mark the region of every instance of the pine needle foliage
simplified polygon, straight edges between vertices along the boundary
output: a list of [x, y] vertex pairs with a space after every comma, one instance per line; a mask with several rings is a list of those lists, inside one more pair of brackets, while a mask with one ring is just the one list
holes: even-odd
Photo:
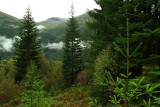
[[62, 71], [64, 78], [66, 82], [66, 85], [69, 86], [74, 84], [76, 77], [77, 79], [78, 74], [83, 68], [83, 63], [82, 52], [82, 48], [80, 43], [81, 41], [79, 37], [80, 36], [78, 28], [78, 24], [76, 18], [74, 16], [74, 8], [72, 3], [70, 14], [71, 16], [68, 21], [66, 30], [64, 43], [63, 54], [63, 59], [62, 63], [63, 61]]
[[39, 56], [41, 48], [40, 38], [39, 40], [38, 35], [38, 29], [36, 28], [36, 24], [33, 19], [31, 13], [30, 9], [28, 8], [26, 12], [26, 15], [24, 15], [23, 19], [19, 28], [19, 30], [17, 34], [18, 36], [14, 44], [14, 51], [15, 57], [14, 59], [16, 60], [14, 65], [16, 66], [15, 78], [16, 82], [17, 82], [21, 81], [27, 72], [27, 68], [30, 64], [31, 60], [35, 63], [38, 68], [40, 67], [39, 60]]

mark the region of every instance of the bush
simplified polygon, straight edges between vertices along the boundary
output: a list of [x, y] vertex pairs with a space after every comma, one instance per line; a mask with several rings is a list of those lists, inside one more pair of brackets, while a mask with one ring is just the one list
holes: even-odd
[[49, 91], [53, 91], [51, 92], [53, 95], [54, 91], [58, 90], [62, 88], [64, 83], [63, 78], [62, 72], [61, 71], [62, 63], [60, 62], [55, 62], [53, 69], [53, 71], [51, 72], [47, 72], [47, 74], [45, 78], [44, 77], [45, 90], [49, 92]]
[[43, 86], [44, 88], [43, 82], [41, 78], [38, 73], [38, 69], [36, 67], [34, 63], [30, 63], [32, 64], [28, 67], [28, 73], [26, 74], [26, 78], [27, 78], [25, 82], [26, 91], [25, 89], [25, 91], [21, 93], [21, 97], [18, 99], [16, 99], [20, 101], [20, 106], [38, 107], [41, 105], [41, 107], [45, 107], [49, 105], [50, 100], [47, 98], [46, 98], [45, 94], [46, 94], [44, 90], [43, 92]]
[[102, 51], [97, 58], [95, 62], [95, 69], [94, 67], [95, 72], [103, 73], [110, 72], [112, 76], [116, 79], [116, 78], [118, 75], [118, 70], [119, 68], [117, 62], [116, 64], [115, 56], [113, 54], [111, 47], [111, 45], [108, 45], [106, 49], [102, 50]]
[[43, 52], [40, 54], [40, 59], [41, 57], [40, 62], [41, 66], [40, 70], [42, 75], [46, 75], [48, 73], [46, 72], [51, 72], [52, 70], [51, 66], [49, 62], [49, 60], [48, 62], [45, 58], [45, 56]]
[[3, 79], [8, 78], [13, 78], [14, 76], [14, 68], [13, 61], [11, 58], [9, 61], [5, 60], [1, 60], [0, 65], [0, 82], [4, 81], [3, 80]]
[[[115, 79], [115, 75], [111, 72], [110, 73], [111, 69], [109, 69], [111, 66], [108, 66], [107, 61], [105, 61], [104, 57], [98, 56], [101, 57], [96, 59], [99, 59], [97, 65], [95, 66], [94, 81], [94, 87], [96, 87], [96, 85], [99, 89], [97, 92], [95, 89], [91, 92], [95, 92], [94, 95], [99, 91], [98, 95], [100, 94], [102, 95], [107, 94], [104, 96], [105, 102], [107, 102], [112, 106], [124, 106], [124, 103], [127, 98], [128, 101], [128, 105], [132, 107], [133, 103], [135, 107], [136, 106], [144, 106], [148, 103], [147, 102], [149, 98], [149, 102], [153, 102], [155, 97], [159, 97], [159, 95], [160, 91], [158, 91], [160, 88], [160, 84], [159, 84], [158, 80], [159, 74], [155, 69], [158, 69], [159, 71], [159, 67], [155, 66], [154, 66], [154, 70], [152, 66], [145, 67], [147, 66], [142, 67], [144, 68], [144, 76], [146, 77], [138, 77], [134, 79], [129, 79], [128, 86], [128, 91], [126, 91], [126, 79], [127, 77], [123, 74]], [[103, 105], [105, 104], [100, 102], [98, 101], [103, 101], [103, 99], [99, 99], [102, 97], [95, 97], [97, 102]], [[106, 93], [104, 90], [100, 90], [101, 87], [103, 87], [107, 89]], [[108, 67], [107, 70], [104, 69], [106, 65]], [[156, 104], [152, 104], [153, 106], [157, 106]], [[154, 86], [153, 83], [152, 83], [154, 80]], [[108, 98], [106, 97], [108, 95], [109, 96]], [[112, 63], [108, 64], [110, 65]], [[128, 74], [131, 75], [131, 73]], [[104, 94], [101, 93], [104, 92]], [[111, 57], [110, 59], [112, 59]], [[109, 59], [108, 61], [110, 61]], [[158, 83], [156, 83], [157, 81]], [[107, 63], [104, 63], [105, 62]], [[126, 96], [127, 94], [127, 97]]]
[[91, 90], [90, 96], [97, 101], [99, 105], [106, 106], [109, 101], [109, 96], [113, 94], [107, 89], [110, 87], [102, 86], [96, 83], [102, 78], [100, 78], [95, 75], [105, 75], [106, 73], [110, 73], [114, 78], [113, 77], [114, 81], [119, 74], [118, 73], [118, 69], [119, 69], [117, 64], [116, 63], [115, 58], [112, 51], [111, 46], [112, 45], [108, 45], [107, 48], [102, 51], [97, 58], [95, 62], [94, 72], [93, 77], [93, 82]]
[[85, 69], [79, 73], [77, 78], [76, 81], [78, 83], [80, 83], [84, 85], [87, 85], [90, 81], [91, 80], [90, 75], [91, 73], [87, 67], [86, 69]]
[[8, 79], [4, 79], [0, 84], [0, 104], [8, 103], [9, 102], [15, 98], [15, 97], [19, 96], [19, 91], [22, 91], [23, 89], [23, 85], [21, 86], [22, 85], [18, 85], [14, 83], [14, 79], [12, 78], [6, 78]]

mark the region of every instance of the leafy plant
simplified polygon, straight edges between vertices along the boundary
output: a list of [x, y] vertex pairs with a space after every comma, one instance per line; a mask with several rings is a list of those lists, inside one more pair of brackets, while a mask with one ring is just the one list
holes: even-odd
[[[110, 88], [110, 86], [99, 81], [105, 81], [106, 84], [108, 82], [106, 81], [112, 80], [110, 81], [115, 81], [115, 80], [119, 74], [118, 73], [118, 66], [115, 60], [111, 46], [112, 45], [109, 45], [103, 50], [102, 51], [97, 58], [94, 65], [95, 65], [94, 68], [93, 79], [94, 79], [92, 83], [92, 88], [89, 90], [91, 90], [90, 97], [95, 98], [96, 98], [97, 102], [103, 106], [106, 106], [109, 101], [110, 97], [109, 96], [113, 93], [110, 93], [108, 89]], [[110, 75], [105, 75], [109, 72]], [[111, 74], [112, 76], [112, 77], [110, 76]], [[113, 77], [115, 78], [112, 78]]]
[[143, 106], [147, 107], [151, 107], [151, 100], [149, 98], [148, 104], [143, 98], [143, 101], [145, 105]]
[[99, 105], [96, 99], [97, 98], [90, 98], [90, 101], [89, 106], [92, 107], [101, 107], [103, 106]]
[[[97, 85], [108, 87], [108, 90], [114, 94], [111, 96], [110, 97], [110, 102], [116, 105], [118, 104], [123, 105], [126, 99], [125, 91], [126, 91], [126, 85], [125, 80], [126, 76], [123, 74], [120, 75], [124, 78], [121, 78], [117, 77], [116, 81], [114, 81], [110, 73], [109, 72], [104, 74], [103, 75], [98, 73], [95, 73], [95, 75], [97, 79], [96, 84], [97, 82]], [[128, 89], [129, 89], [127, 93], [126, 94], [127, 94], [127, 98], [128, 102], [131, 102], [138, 99], [142, 99], [145, 96], [149, 98], [151, 98], [153, 99], [155, 95], [156, 94], [160, 93], [160, 91], [156, 91], [158, 90], [156, 89], [160, 87], [160, 84], [154, 85], [156, 86], [152, 86], [149, 84], [144, 84], [144, 81], [145, 77], [141, 77], [143, 78], [131, 79], [129, 80], [128, 85]], [[131, 75], [131, 73], [128, 74]], [[144, 100], [143, 100], [144, 102], [146, 101]], [[146, 103], [145, 104], [146, 106]]]
[[20, 106], [35, 107], [45, 107], [49, 106], [50, 102], [49, 104], [50, 100], [47, 98], [46, 98], [45, 94], [46, 94], [44, 90], [43, 92], [43, 88], [44, 86], [40, 77], [37, 73], [38, 73], [38, 71], [35, 65], [33, 65], [35, 64], [31, 62], [31, 64], [28, 69], [28, 72], [26, 76], [27, 79], [25, 83], [26, 89], [25, 91], [21, 93], [21, 95], [20, 102], [21, 102]]
[[158, 105], [159, 107], [160, 105], [160, 96], [159, 98], [155, 97], [154, 100], [154, 102], [153, 103]]

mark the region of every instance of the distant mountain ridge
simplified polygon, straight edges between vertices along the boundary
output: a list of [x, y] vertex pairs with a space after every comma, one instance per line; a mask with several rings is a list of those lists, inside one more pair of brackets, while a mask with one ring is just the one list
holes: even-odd
[[[64, 38], [65, 32], [66, 27], [67, 19], [56, 17], [52, 17], [37, 23], [37, 28], [41, 28], [40, 31], [39, 35], [41, 39], [41, 43], [44, 45], [55, 43], [63, 42]], [[14, 36], [18, 35], [17, 34], [18, 28], [20, 24], [21, 19], [19, 19], [15, 17], [0, 11], [0, 37], [4, 38], [11, 43], [12, 43]], [[86, 13], [76, 17], [78, 22], [80, 33], [81, 31], [81, 38], [86, 38], [86, 36], [84, 34], [86, 28], [85, 23], [88, 19], [89, 18], [87, 14]], [[60, 60], [61, 58], [62, 50], [52, 49], [53, 50], [45, 48], [42, 50], [44, 50], [46, 57], [47, 58], [51, 58], [56, 60]], [[13, 56], [13, 54], [12, 52], [7, 52], [2, 56], [7, 56], [4, 58], [10, 58], [8, 57]], [[0, 41], [0, 49], [2, 45]], [[7, 42], [6, 45], [8, 45]], [[1, 42], [1, 38], [0, 40]]]
[[20, 19], [19, 19], [15, 17], [0, 11], [0, 35], [2, 36], [6, 36], [8, 38], [12, 38], [16, 35], [17, 31], [17, 29], [20, 23]]
[[5, 13], [1, 11], [0, 12], [0, 24], [19, 24], [20, 19], [19, 21], [19, 19], [15, 17]]
[[[65, 30], [67, 19], [63, 18], [56, 17], [53, 17], [49, 18], [43, 21], [37, 23], [37, 25], [42, 27], [43, 28], [41, 32], [40, 31], [39, 35], [42, 39], [42, 43], [47, 44], [48, 42], [50, 43], [63, 41], [64, 40], [64, 36]], [[0, 11], [0, 35], [2, 36], [6, 36], [8, 38], [13, 38], [17, 33], [18, 27], [20, 23], [21, 19], [19, 19], [15, 17]], [[76, 17], [79, 25], [80, 30], [83, 31], [85, 27], [85, 23], [88, 19], [88, 15], [89, 14], [85, 13], [81, 15]]]
[[50, 18], [49, 18], [43, 21], [36, 23], [39, 25], [45, 25], [53, 23], [59, 23], [64, 22], [68, 19], [56, 17], [52, 17]]

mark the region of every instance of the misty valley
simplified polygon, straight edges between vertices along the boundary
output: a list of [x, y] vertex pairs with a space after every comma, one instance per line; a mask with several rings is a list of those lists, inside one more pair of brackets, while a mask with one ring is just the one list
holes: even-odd
[[98, 7], [91, 10], [87, 9], [86, 13], [76, 16], [76, 8], [73, 3], [70, 6], [70, 10], [68, 14], [69, 18], [53, 17], [49, 17], [48, 19], [38, 22], [34, 21], [34, 6], [32, 5], [27, 7], [22, 19], [16, 17], [0, 10], [0, 107], [160, 107], [160, 4], [159, 0], [93, 0]]

